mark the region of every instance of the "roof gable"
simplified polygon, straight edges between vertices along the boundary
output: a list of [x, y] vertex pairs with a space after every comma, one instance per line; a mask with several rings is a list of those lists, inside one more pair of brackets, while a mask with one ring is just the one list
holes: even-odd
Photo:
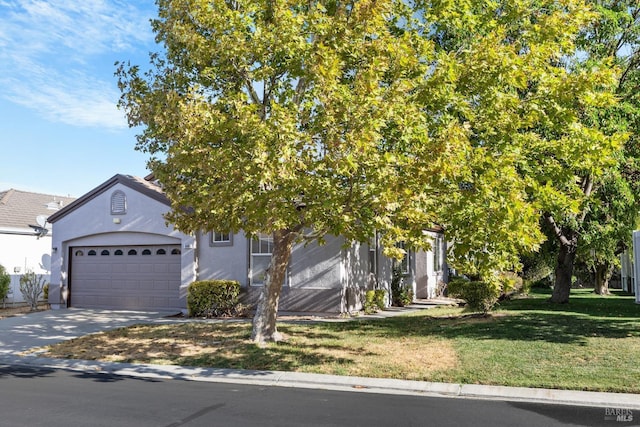
[[129, 175], [116, 174], [110, 179], [87, 193], [49, 217], [48, 222], [53, 223], [84, 205], [117, 184], [121, 184], [157, 201], [168, 206], [172, 205], [158, 184], [141, 178]]

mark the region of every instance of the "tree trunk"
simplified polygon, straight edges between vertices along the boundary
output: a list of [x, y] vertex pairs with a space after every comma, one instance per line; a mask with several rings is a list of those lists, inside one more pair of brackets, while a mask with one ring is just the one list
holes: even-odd
[[612, 273], [612, 269], [607, 263], [603, 263], [596, 266], [595, 275], [595, 283], [594, 292], [599, 295], [608, 295], [610, 294], [608, 286], [609, 282]]
[[550, 301], [554, 303], [568, 303], [572, 284], [572, 279], [577, 246], [573, 241], [570, 245], [560, 244], [555, 271], [555, 283], [552, 296], [551, 295]]
[[273, 250], [269, 267], [267, 269], [265, 281], [257, 306], [255, 315], [253, 321], [253, 327], [251, 339], [255, 342], [259, 344], [269, 341], [279, 341], [283, 338], [278, 332], [276, 326], [279, 299], [286, 273], [296, 233], [289, 230], [278, 230], [273, 233]]

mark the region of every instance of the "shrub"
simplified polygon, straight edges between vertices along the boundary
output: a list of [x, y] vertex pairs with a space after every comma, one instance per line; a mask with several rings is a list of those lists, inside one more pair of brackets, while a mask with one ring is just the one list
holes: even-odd
[[383, 289], [379, 289], [375, 290], [367, 290], [365, 293], [364, 310], [365, 314], [372, 314], [378, 312], [386, 307], [386, 291]]
[[448, 283], [448, 292], [449, 296], [464, 299], [470, 309], [481, 311], [485, 313], [489, 312], [497, 303], [501, 293], [501, 288], [498, 281], [470, 281], [463, 279], [454, 279]]
[[4, 266], [0, 265], [0, 299], [4, 300], [9, 292], [11, 279], [10, 275], [7, 272]]
[[528, 293], [529, 288], [525, 286], [523, 279], [517, 274], [513, 272], [502, 272], [497, 275], [498, 283], [501, 289], [500, 300], [509, 299], [511, 296], [524, 293], [524, 294]]
[[48, 302], [49, 290], [49, 285], [48, 283], [44, 286], [43, 291], [43, 297], [44, 301]]
[[47, 283], [42, 275], [36, 275], [34, 272], [29, 270], [20, 277], [20, 291], [22, 294], [24, 299], [30, 307], [31, 311], [37, 310], [38, 302]]
[[412, 303], [413, 301], [413, 290], [409, 288], [405, 285], [400, 267], [399, 266], [395, 268], [394, 267], [391, 284], [392, 301], [392, 305], [396, 306], [403, 307]]
[[386, 291], [383, 289], [379, 289], [374, 291], [375, 293], [374, 300], [376, 307], [380, 310], [384, 309], [386, 306]]
[[553, 287], [553, 283], [551, 277], [548, 276], [537, 280], [533, 280], [529, 282], [529, 286], [530, 288], [539, 289], [549, 289]]
[[194, 282], [189, 286], [187, 300], [188, 315], [191, 317], [207, 317], [234, 316], [241, 312], [243, 308], [240, 304], [239, 300], [240, 290], [240, 285], [237, 281], [227, 280], [207, 280]]
[[365, 293], [364, 310], [365, 314], [372, 314], [377, 312], [378, 311], [378, 307], [376, 303], [376, 291], [374, 290], [367, 290]]

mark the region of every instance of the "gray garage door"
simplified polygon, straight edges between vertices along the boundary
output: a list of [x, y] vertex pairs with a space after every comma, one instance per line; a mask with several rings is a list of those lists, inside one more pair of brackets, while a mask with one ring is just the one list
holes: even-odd
[[179, 300], [179, 288], [181, 280], [181, 258], [179, 245], [143, 245], [139, 246], [87, 246], [71, 248], [71, 259], [69, 288], [70, 292], [70, 305], [74, 307], [138, 310], [173, 310], [180, 307]]

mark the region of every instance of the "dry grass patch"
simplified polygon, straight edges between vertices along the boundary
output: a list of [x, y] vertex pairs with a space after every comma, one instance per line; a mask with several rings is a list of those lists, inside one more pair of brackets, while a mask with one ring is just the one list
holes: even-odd
[[272, 343], [261, 349], [250, 341], [250, 325], [246, 323], [188, 323], [171, 325], [140, 325], [88, 336], [61, 343], [51, 347], [41, 356], [57, 358], [74, 358], [115, 362], [170, 364], [189, 366], [309, 372], [330, 374], [410, 379], [428, 379], [432, 372], [446, 370], [456, 366], [457, 356], [451, 342], [430, 336], [400, 337], [393, 339], [383, 335], [376, 337], [368, 333], [359, 334], [347, 328], [333, 328], [326, 325], [307, 325], [281, 324], [280, 329], [287, 337], [286, 342]]

